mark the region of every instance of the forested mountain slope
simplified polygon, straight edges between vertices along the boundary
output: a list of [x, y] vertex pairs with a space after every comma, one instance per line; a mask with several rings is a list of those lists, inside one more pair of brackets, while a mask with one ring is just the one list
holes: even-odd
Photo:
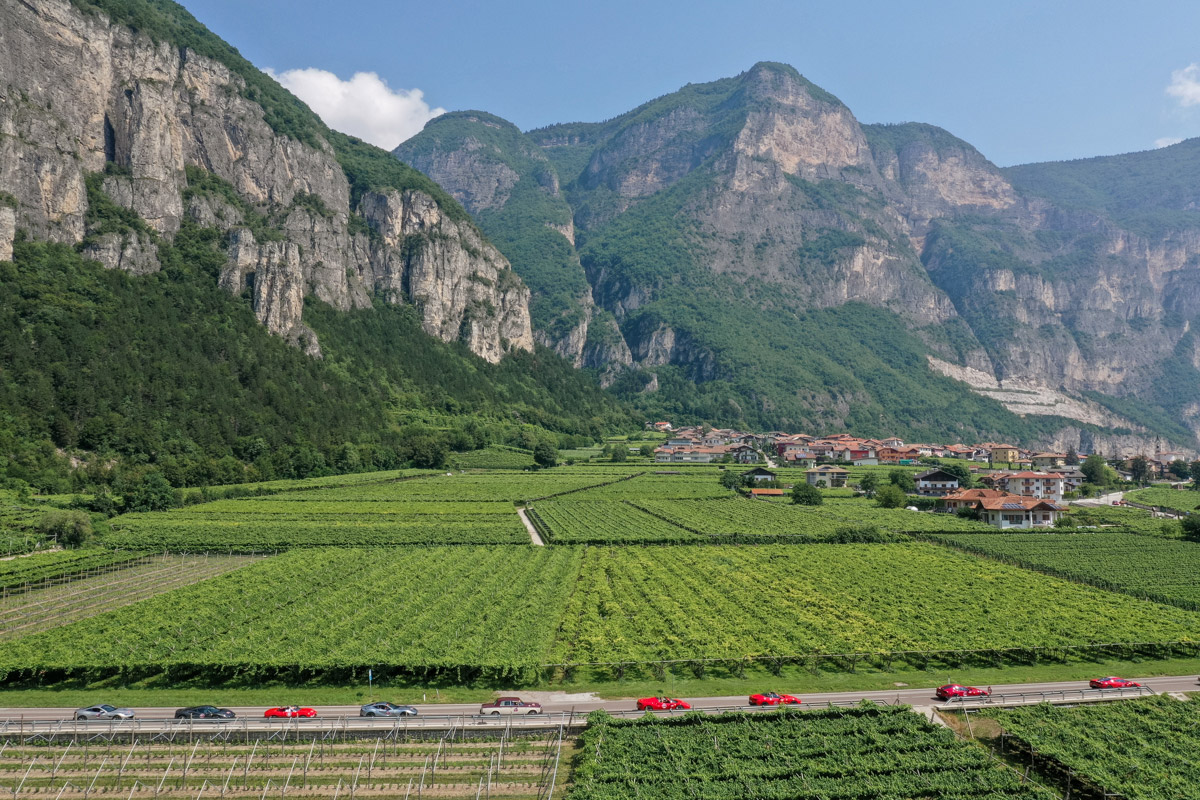
[[48, 0], [0, 5], [0, 263], [0, 355], [0, 474], [62, 491], [71, 463], [87, 465], [74, 481], [110, 481], [114, 471], [159, 469], [188, 485], [241, 477], [249, 466], [256, 475], [291, 475], [429, 459], [447, 447], [595, 434], [630, 424], [629, 416], [590, 379], [547, 351], [534, 352], [526, 287], [461, 206], [428, 178], [380, 150], [327, 128], [309, 109], [168, 0]]

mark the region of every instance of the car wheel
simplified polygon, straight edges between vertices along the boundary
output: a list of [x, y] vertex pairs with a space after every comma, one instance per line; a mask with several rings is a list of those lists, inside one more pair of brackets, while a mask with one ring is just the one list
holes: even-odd
[[499, 716], [501, 712], [497, 711], [492, 711], [491, 714], [493, 716]]
[[374, 712], [370, 712], [365, 715], [368, 717], [374, 717], [379, 716]]

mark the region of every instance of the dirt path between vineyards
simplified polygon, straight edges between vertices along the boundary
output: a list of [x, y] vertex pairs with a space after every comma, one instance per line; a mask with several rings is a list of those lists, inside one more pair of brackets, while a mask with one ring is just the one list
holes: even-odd
[[517, 512], [520, 518], [527, 530], [531, 538], [532, 544], [536, 546], [544, 546], [544, 543], [532, 522], [528, 518], [524, 508], [518, 508]]

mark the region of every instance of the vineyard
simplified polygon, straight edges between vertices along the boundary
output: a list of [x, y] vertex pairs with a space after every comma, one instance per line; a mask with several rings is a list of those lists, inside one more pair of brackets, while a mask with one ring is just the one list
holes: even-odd
[[118, 552], [103, 550], [59, 550], [0, 561], [0, 590], [10, 590], [104, 568], [138, 558], [142, 555], [136, 552]]
[[686, 530], [678, 525], [659, 519], [627, 502], [619, 501], [584, 501], [562, 500], [542, 502], [529, 509], [529, 515], [548, 542], [555, 544], [619, 544], [623, 543], [658, 544], [700, 543], [706, 541], [706, 537]]
[[1165, 538], [1181, 538], [1180, 527], [1176, 522], [1153, 517], [1149, 512], [1140, 509], [1105, 506], [1099, 507], [1083, 507], [1075, 506], [1065, 518], [1071, 526], [1090, 530], [1121, 531], [1146, 536], [1153, 536]]
[[298, 550], [264, 560], [240, 570], [88, 619], [7, 642], [0, 654], [0, 675], [10, 683], [44, 675], [46, 680], [83, 675], [93, 679], [112, 674], [129, 680], [168, 672], [173, 679], [194, 676], [211, 682], [241, 677], [346, 680], [372, 666], [378, 679], [389, 676], [515, 679], [532, 679], [551, 647], [566, 598], [579, 573], [581, 552], [570, 548], [480, 547], [476, 548], [412, 548], [396, 550]]
[[960, 740], [906, 709], [888, 709], [866, 706], [848, 710], [794, 711], [754, 715], [688, 716], [674, 719], [622, 721], [597, 712], [584, 735], [569, 800], [673, 799], [730, 800], [753, 797], [823, 800], [827, 798], [904, 798], [1049, 800], [1057, 796], [1029, 782], [979, 748]]
[[277, 493], [395, 482], [399, 480], [442, 473], [421, 469], [402, 469], [397, 470], [344, 474], [314, 478], [296, 479], [286, 479], [214, 486], [205, 488], [191, 488], [183, 490], [185, 498], [193, 499], [209, 495], [222, 496], [232, 492], [250, 495], [268, 495]]
[[[1193, 637], [1200, 626], [1200, 615], [1092, 588], [947, 550], [931, 544], [881, 545], [813, 545], [802, 547], [679, 546], [667, 552], [652, 548], [587, 548], [553, 654], [554, 664], [609, 664], [596, 672], [620, 674], [624, 668], [665, 660], [708, 659], [740, 660], [825, 654], [919, 651], [911, 663], [921, 669], [926, 662], [923, 651], [1019, 648], [1065, 648], [1099, 642], [1164, 642]], [[981, 653], [981, 663], [1002, 663], [1002, 654]]]
[[1200, 512], [1200, 492], [1191, 489], [1177, 490], [1164, 487], [1151, 487], [1130, 492], [1126, 494], [1127, 499], [1146, 505], [1159, 506], [1185, 512]]
[[0, 639], [12, 638], [87, 618], [226, 573], [251, 563], [253, 559], [247, 557], [227, 556], [203, 557], [157, 555], [114, 564], [62, 580], [57, 578], [52, 585], [41, 588], [35, 583], [26, 591], [7, 593], [0, 601]]
[[479, 450], [453, 454], [449, 462], [450, 466], [457, 470], [466, 469], [520, 470], [533, 467], [535, 463], [531, 451], [494, 446]]
[[1116, 533], [1014, 534], [975, 534], [964, 536], [934, 536], [933, 539], [965, 551], [985, 555], [1024, 567], [1192, 610], [1200, 610], [1200, 543]]
[[[732, 496], [718, 500], [662, 499], [665, 492], [642, 492], [642, 477], [598, 489], [591, 489], [559, 499], [535, 504], [532, 513], [552, 542], [566, 544], [645, 543], [815, 543], [841, 541], [858, 534], [875, 541], [900, 541], [896, 533], [908, 531], [994, 531], [991, 527], [948, 514], [919, 513], [900, 509], [883, 509], [866, 500], [833, 499], [820, 506], [800, 506]], [[601, 492], [624, 500], [590, 500]]]
[[[533, 800], [544, 795], [553, 777], [565, 783], [569, 755], [557, 736], [482, 736], [475, 732], [467, 739], [459, 729], [431, 739], [411, 738], [400, 723], [382, 737], [327, 741], [307, 738], [242, 740], [235, 721], [219, 740], [169, 741], [73, 742], [62, 744], [4, 742], [0, 750], [0, 788], [8, 797], [47, 797], [60, 800], [101, 796], [127, 798], [175, 798], [189, 800], [205, 796], [261, 800], [265, 797], [366, 797], [379, 799], [429, 796], [449, 800], [469, 800], [484, 796], [509, 800]], [[553, 768], [557, 760], [564, 762], [561, 771]]]
[[1045, 705], [983, 712], [1004, 727], [1004, 749], [1026, 755], [1062, 786], [1073, 786], [1073, 797], [1120, 797], [1126, 800], [1179, 800], [1196, 797], [1200, 781], [1200, 763], [1195, 756], [1200, 749], [1200, 702], [1181, 702], [1164, 695], [1145, 699], [1068, 708]]
[[157, 548], [180, 552], [258, 552], [293, 548], [339, 546], [382, 546], [445, 544], [520, 544], [530, 540], [511, 503], [365, 501], [356, 497], [339, 502], [323, 498], [340, 493], [354, 497], [350, 490], [331, 490], [297, 496], [293, 494], [248, 500], [226, 500], [163, 513], [126, 515], [112, 521], [113, 532], [103, 537], [105, 546], [121, 548]]

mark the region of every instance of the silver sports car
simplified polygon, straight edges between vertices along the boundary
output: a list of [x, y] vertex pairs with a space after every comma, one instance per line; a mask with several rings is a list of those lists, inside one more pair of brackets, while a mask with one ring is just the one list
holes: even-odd
[[134, 711], [129, 708], [118, 708], [111, 705], [104, 704], [78, 709], [73, 717], [77, 720], [128, 720], [134, 718]]
[[408, 705], [399, 705], [388, 702], [378, 702], [362, 706], [360, 710], [360, 716], [365, 717], [390, 716], [415, 716], [419, 713], [416, 707]]

